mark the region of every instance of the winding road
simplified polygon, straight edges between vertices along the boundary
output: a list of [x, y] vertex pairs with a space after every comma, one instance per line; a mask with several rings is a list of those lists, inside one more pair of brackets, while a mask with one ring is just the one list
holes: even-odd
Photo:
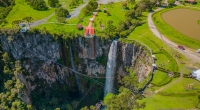
[[[80, 14], [81, 9], [85, 7], [87, 5], [88, 1], [89, 0], [84, 0], [84, 4], [83, 4], [79, 6], [74, 10], [71, 12], [70, 13], [71, 17], [69, 18], [68, 19], [74, 18], [79, 16], [78, 15]], [[51, 15], [45, 18], [31, 23], [30, 26], [30, 27], [34, 27], [42, 24], [46, 24], [44, 23], [56, 13], [54, 11]]]
[[152, 19], [152, 14], [165, 8], [159, 8], [155, 10], [153, 11], [155, 12], [150, 12], [148, 15], [148, 25], [150, 29], [156, 37], [160, 39], [167, 45], [173, 48], [178, 51], [178, 52], [182, 54], [192, 62], [195, 63], [197, 62], [200, 63], [200, 54], [195, 52], [195, 51], [189, 48], [185, 48], [185, 50], [182, 50], [178, 48], [178, 44], [175, 43], [166, 38], [164, 35], [159, 32], [154, 23]]
[[[71, 17], [70, 18], [66, 18], [69, 19], [74, 18], [78, 17], [78, 16], [80, 13], [82, 8], [83, 8], [87, 5], [88, 1], [89, 0], [84, 0], [84, 4], [83, 4], [79, 6], [74, 10], [71, 12], [70, 13]], [[51, 15], [45, 18], [31, 23], [30, 26], [30, 27], [34, 27], [42, 24], [45, 24], [48, 19], [52, 17], [55, 13], [54, 11]], [[110, 2], [115, 2], [124, 1], [126, 0], [98, 0], [98, 3], [104, 4], [108, 4]]]

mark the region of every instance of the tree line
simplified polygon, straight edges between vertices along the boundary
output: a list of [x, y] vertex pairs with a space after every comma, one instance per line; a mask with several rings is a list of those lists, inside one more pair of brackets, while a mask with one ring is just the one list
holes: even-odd
[[12, 9], [15, 4], [15, 0], [0, 0], [0, 25], [3, 24], [3, 25], [7, 23], [6, 18], [5, 20], [6, 17]]

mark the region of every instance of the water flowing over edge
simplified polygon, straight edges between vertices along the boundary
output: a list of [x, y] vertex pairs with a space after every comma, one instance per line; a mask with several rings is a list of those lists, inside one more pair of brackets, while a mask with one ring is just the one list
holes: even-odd
[[117, 49], [117, 42], [118, 41], [114, 40], [111, 45], [110, 48], [108, 56], [106, 71], [106, 79], [105, 84], [104, 95], [108, 94], [106, 93], [111, 93], [113, 89], [114, 81], [114, 77], [116, 66]]

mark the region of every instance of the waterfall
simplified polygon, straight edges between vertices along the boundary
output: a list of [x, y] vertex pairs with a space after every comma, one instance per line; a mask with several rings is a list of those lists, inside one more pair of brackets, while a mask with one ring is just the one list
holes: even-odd
[[[72, 46], [70, 41], [70, 52], [71, 62], [72, 68], [75, 72], [76, 70], [76, 69], [74, 65], [74, 60], [72, 50]], [[76, 81], [79, 91], [81, 91], [80, 82], [79, 75], [78, 77], [77, 73], [74, 72], [76, 80]]]
[[111, 93], [113, 88], [114, 82], [114, 75], [116, 67], [116, 59], [117, 55], [116, 57], [117, 51], [117, 42], [118, 41], [114, 40], [111, 45], [110, 48], [108, 56], [106, 71], [106, 80], [105, 84], [104, 95], [108, 94], [106, 93]]

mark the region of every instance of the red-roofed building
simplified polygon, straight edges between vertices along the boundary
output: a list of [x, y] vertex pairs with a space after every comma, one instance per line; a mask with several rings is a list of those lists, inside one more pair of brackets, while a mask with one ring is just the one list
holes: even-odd
[[197, 1], [195, 0], [185, 0], [185, 2], [190, 3], [195, 3]]
[[94, 27], [86, 27], [84, 32], [84, 36], [87, 38], [93, 38], [95, 36], [95, 32]]

